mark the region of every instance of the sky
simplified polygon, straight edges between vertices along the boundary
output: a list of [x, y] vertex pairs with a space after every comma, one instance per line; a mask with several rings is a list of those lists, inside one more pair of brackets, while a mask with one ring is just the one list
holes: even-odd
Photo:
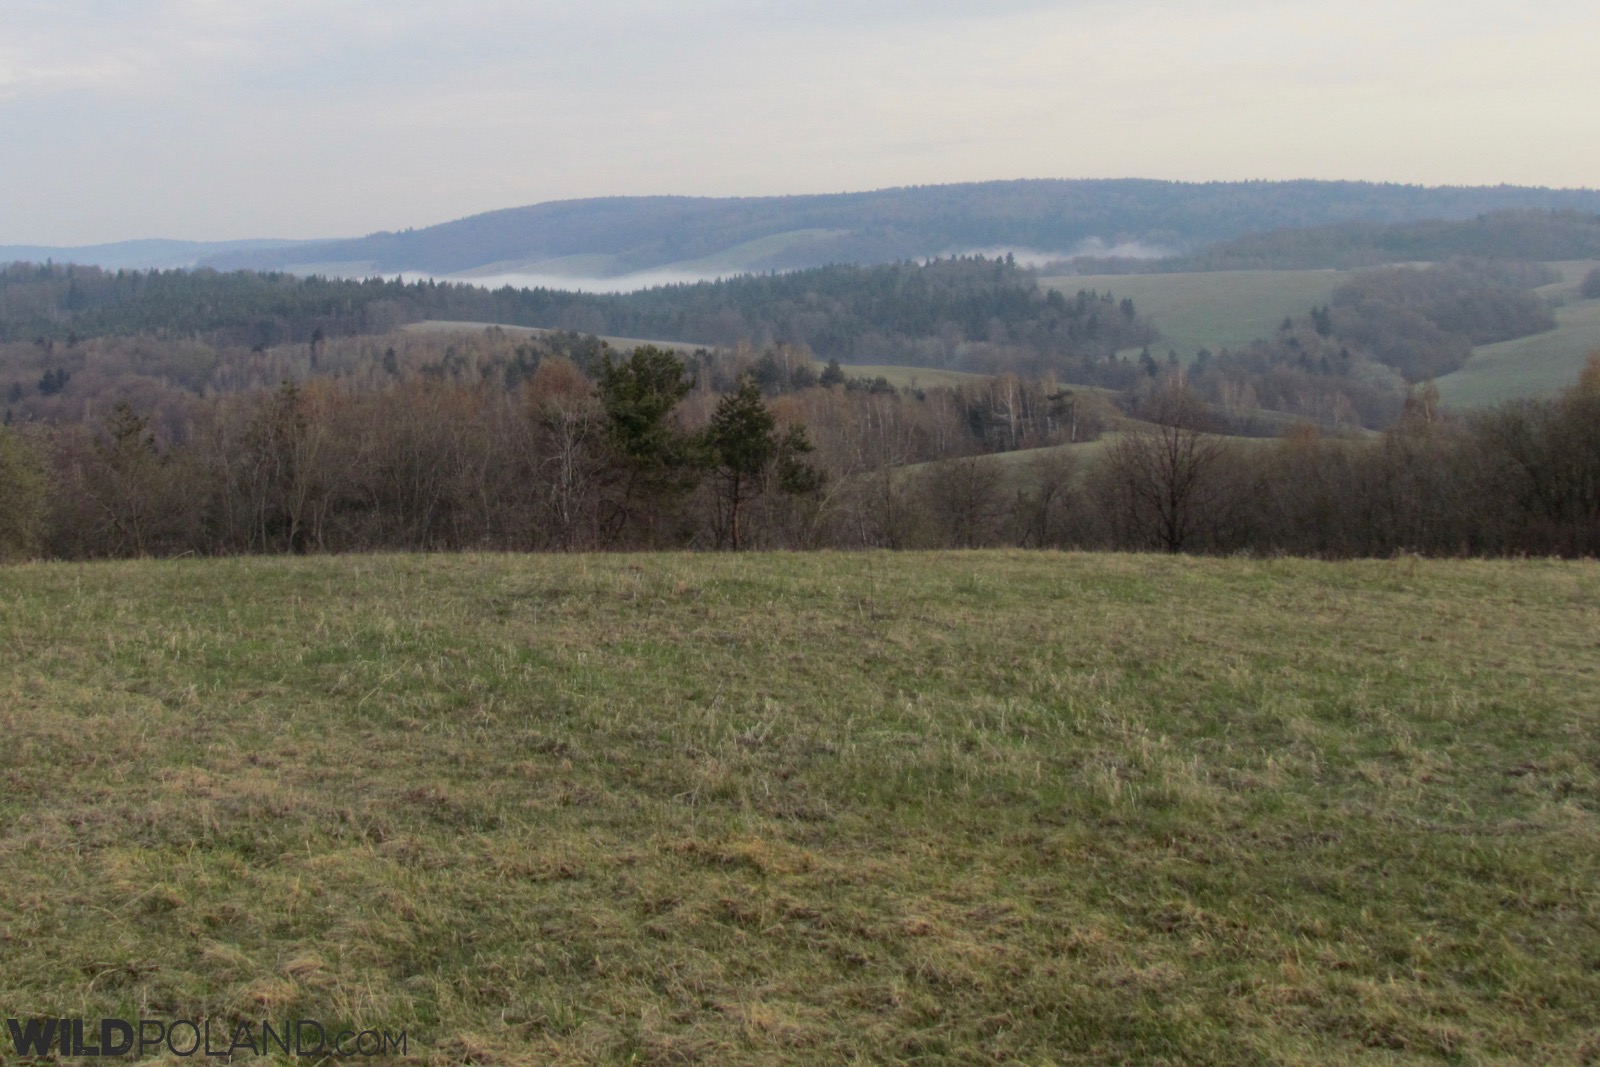
[[1563, 0], [1527, 5], [1471, 0], [1191, 0], [795, 0], [516, 0], [73, 0], [0, 0], [0, 244], [78, 245], [148, 237], [206, 240], [339, 237], [429, 225], [489, 210], [568, 198], [662, 193], [725, 196], [816, 193], [1008, 178], [1353, 179], [1429, 184], [1600, 186], [1600, 4]]

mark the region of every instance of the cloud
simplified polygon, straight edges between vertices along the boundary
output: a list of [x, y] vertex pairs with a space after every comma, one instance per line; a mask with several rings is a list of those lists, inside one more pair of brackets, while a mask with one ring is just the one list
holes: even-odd
[[78, 0], [73, 4], [10, 0], [0, 10], [0, 143], [27, 168], [0, 162], [0, 241], [82, 243], [134, 236], [331, 236], [426, 224], [498, 207], [591, 195], [675, 192], [714, 195], [818, 192], [1005, 177], [1355, 177], [1432, 182], [1584, 183], [1600, 172], [1600, 143], [1591, 114], [1600, 74], [1588, 53], [1600, 30], [1593, 3], [1557, 0], [1530, 9], [1479, 0], [1278, 0], [1070, 0], [749, 0], [477, 2], [254, 0]]

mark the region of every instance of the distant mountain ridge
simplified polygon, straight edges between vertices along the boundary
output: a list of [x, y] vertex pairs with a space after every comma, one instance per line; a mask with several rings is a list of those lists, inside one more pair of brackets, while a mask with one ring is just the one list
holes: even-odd
[[[844, 263], [872, 264], [974, 251], [1010, 250], [1057, 256], [1125, 250], [1185, 254], [1210, 244], [1286, 229], [1324, 227], [1353, 222], [1384, 224], [1466, 219], [1513, 210], [1600, 212], [1600, 191], [1522, 187], [1441, 187], [1338, 181], [1185, 183], [1140, 179], [1028, 180], [906, 187], [854, 193], [736, 198], [657, 196], [565, 200], [494, 211], [420, 229], [317, 242], [236, 242], [227, 247], [188, 249], [192, 263], [156, 264], [354, 276], [401, 273], [490, 280], [497, 277], [614, 278], [656, 272], [663, 281]], [[47, 259], [125, 266], [79, 255], [94, 250], [36, 249], [26, 257], [0, 245], [0, 259]]]
[[1177, 253], [1252, 233], [1357, 221], [1384, 223], [1469, 218], [1495, 211], [1523, 209], [1600, 211], [1600, 191], [1509, 187], [1430, 187], [1324, 181], [1197, 183], [1127, 180], [1032, 180], [898, 188], [858, 193], [756, 198], [630, 197], [561, 201], [491, 212], [427, 228], [273, 251], [260, 250], [210, 257], [205, 263], [220, 268], [290, 268], [307, 263], [363, 265], [369, 273], [576, 273], [602, 277], [676, 269], [687, 275], [792, 269], [838, 262], [869, 264], [977, 250], [1014, 249], [1054, 255], [1131, 244]]
[[0, 245], [0, 265], [13, 262], [44, 263], [48, 261], [98, 266], [107, 269], [176, 269], [193, 267], [209, 257], [258, 251], [278, 251], [291, 246], [317, 244], [321, 242], [265, 239], [206, 242], [163, 239], [143, 239], [85, 246]]

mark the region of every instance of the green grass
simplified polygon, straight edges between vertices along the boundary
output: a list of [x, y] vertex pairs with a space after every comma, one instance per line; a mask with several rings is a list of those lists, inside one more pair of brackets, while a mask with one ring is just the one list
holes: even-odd
[[1583, 274], [1595, 264], [1553, 264], [1566, 269], [1564, 281], [1541, 288], [1541, 293], [1562, 303], [1555, 310], [1557, 325], [1552, 331], [1477, 348], [1462, 369], [1437, 379], [1441, 399], [1450, 406], [1463, 409], [1488, 406], [1523, 397], [1551, 396], [1573, 385], [1590, 354], [1600, 350], [1600, 299], [1583, 300], [1577, 290]]
[[311, 1018], [408, 1029], [412, 1059], [442, 1064], [717, 1063], [1579, 1063], [1600, 1050], [1600, 565], [1533, 561], [1320, 563], [1012, 553], [863, 555], [411, 556], [29, 565], [1, 569], [0, 1009], [8, 1016]]
[[1544, 265], [1555, 271], [1559, 279], [1533, 290], [1542, 298], [1559, 302], [1583, 299], [1580, 292], [1583, 280], [1589, 272], [1600, 265], [1600, 261], [1590, 260], [1577, 260], [1573, 261], [1551, 261]]
[[1057, 289], [1070, 296], [1081, 290], [1109, 291], [1118, 299], [1131, 298], [1140, 312], [1152, 321], [1163, 335], [1151, 348], [1164, 355], [1170, 348], [1189, 361], [1201, 347], [1214, 351], [1245, 346], [1254, 340], [1273, 336], [1284, 317], [1305, 315], [1311, 307], [1326, 304], [1349, 272], [1330, 270], [1251, 270], [1138, 275], [1073, 276], [1041, 279], [1040, 286]]
[[[486, 329], [497, 328], [507, 333], [529, 336], [543, 336], [558, 332], [551, 329], [481, 322], [444, 320], [426, 320], [403, 327], [408, 331], [423, 333], [480, 333]], [[653, 346], [685, 354], [710, 347], [681, 342], [605, 336], [600, 338], [615, 350], [625, 353], [642, 346]]]

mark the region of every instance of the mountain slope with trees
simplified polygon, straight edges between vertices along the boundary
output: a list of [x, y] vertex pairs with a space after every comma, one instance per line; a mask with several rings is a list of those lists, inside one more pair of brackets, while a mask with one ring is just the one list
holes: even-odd
[[[1112, 246], [1129, 242], [1179, 253], [1247, 234], [1358, 221], [1379, 224], [1435, 219], [1459, 220], [1507, 210], [1600, 212], [1600, 191], [1512, 187], [1428, 187], [1378, 183], [1317, 181], [1187, 183], [1137, 179], [1109, 180], [1028, 180], [910, 187], [844, 194], [746, 198], [624, 197], [561, 201], [495, 211], [433, 226], [279, 250], [256, 250], [209, 257], [204, 264], [221, 269], [289, 269], [314, 264], [362, 264], [368, 272], [452, 274], [494, 266], [509, 270], [573, 256], [599, 257], [607, 277], [690, 262], [759, 242], [726, 265], [726, 271], [788, 269], [848, 262], [867, 264], [1007, 247], [1066, 255], [1093, 241]], [[782, 235], [793, 238], [769, 246], [758, 243]]]
[[1296, 229], [1282, 228], [1223, 241], [1187, 255], [1151, 260], [1080, 260], [1081, 273], [1117, 270], [1140, 272], [1200, 272], [1262, 270], [1352, 269], [1389, 264], [1469, 258], [1533, 261], [1582, 260], [1600, 258], [1600, 215], [1593, 210], [1533, 210], [1494, 211], [1468, 219], [1433, 219], [1411, 222], [1382, 223], [1365, 220]]
[[1010, 261], [974, 257], [870, 267], [838, 266], [609, 295], [508, 287], [493, 291], [465, 284], [310, 278], [248, 272], [105, 272], [93, 268], [16, 266], [0, 272], [0, 341], [34, 340], [42, 346], [87, 337], [144, 333], [250, 347], [317, 342], [330, 336], [379, 333], [425, 319], [481, 321], [725, 346], [741, 342], [805, 344], [819, 356], [845, 361], [940, 366], [1024, 359], [1061, 366], [1107, 361], [1117, 350], [1149, 342], [1156, 335], [1130, 302], [1085, 293], [1070, 297], [1040, 290], [1030, 275]]

